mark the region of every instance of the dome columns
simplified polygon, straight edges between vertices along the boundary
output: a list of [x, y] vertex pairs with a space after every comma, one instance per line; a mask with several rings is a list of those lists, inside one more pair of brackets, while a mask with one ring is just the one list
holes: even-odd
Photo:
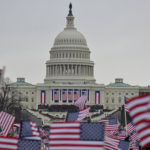
[[57, 64], [59, 65], [55, 64], [57, 65], [47, 65], [46, 72], [46, 77], [55, 76], [72, 76], [70, 75], [75, 76], [93, 76], [93, 66], [86, 65], [80, 64]]

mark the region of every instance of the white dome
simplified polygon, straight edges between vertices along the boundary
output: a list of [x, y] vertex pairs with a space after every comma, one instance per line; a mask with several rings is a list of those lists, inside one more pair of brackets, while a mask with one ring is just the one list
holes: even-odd
[[63, 32], [59, 33], [55, 39], [54, 44], [54, 46], [59, 45], [82, 45], [87, 46], [86, 40], [83, 35], [83, 34], [79, 32], [74, 28], [69, 29], [65, 28]]

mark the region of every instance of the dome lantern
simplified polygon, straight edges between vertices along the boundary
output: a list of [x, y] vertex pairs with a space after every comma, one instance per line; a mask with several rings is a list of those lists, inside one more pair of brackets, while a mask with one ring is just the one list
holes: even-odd
[[66, 24], [66, 28], [64, 29], [68, 29], [72, 28], [70, 29], [74, 28], [74, 17], [72, 13], [72, 4], [70, 2], [69, 9], [69, 13], [67, 17], [66, 16], [67, 23]]

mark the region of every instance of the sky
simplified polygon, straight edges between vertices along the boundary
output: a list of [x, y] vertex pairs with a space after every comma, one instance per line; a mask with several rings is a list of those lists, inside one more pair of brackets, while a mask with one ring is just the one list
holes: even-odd
[[50, 59], [49, 51], [53, 45], [55, 37], [63, 30], [66, 24], [66, 17], [68, 13], [68, 8], [70, 1], [73, 6], [73, 14], [75, 18], [75, 26], [85, 37], [91, 52], [91, 60], [95, 62], [94, 71], [96, 82], [102, 84], [108, 84], [114, 81], [115, 78], [123, 78], [125, 83], [144, 86], [150, 85], [150, 0], [0, 0], [0, 68], [6, 66], [5, 77], [9, 77], [12, 81], [16, 81], [16, 77], [25, 77], [27, 82], [34, 84], [39, 83], [43, 83], [46, 73], [46, 61]]

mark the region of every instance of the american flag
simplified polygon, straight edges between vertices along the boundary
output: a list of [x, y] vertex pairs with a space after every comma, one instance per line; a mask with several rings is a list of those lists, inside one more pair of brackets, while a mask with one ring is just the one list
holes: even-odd
[[132, 135], [131, 135], [129, 140], [131, 141], [130, 148], [134, 149], [135, 150], [138, 148], [136, 142], [137, 144], [138, 138], [137, 132], [133, 132]]
[[126, 137], [126, 131], [125, 130], [121, 130], [119, 133], [120, 140], [124, 140]]
[[79, 99], [80, 95], [80, 91], [78, 89], [74, 89], [74, 99], [75, 101]]
[[84, 118], [88, 116], [90, 108], [91, 107], [88, 107], [84, 109], [79, 111], [80, 112], [76, 112], [68, 113], [67, 116], [67, 120], [68, 122], [79, 121], [83, 120]]
[[78, 107], [79, 107], [80, 110], [84, 109], [84, 106], [87, 100], [87, 96], [86, 95], [82, 95], [79, 99], [75, 101], [74, 105]]
[[0, 135], [4, 136], [7, 136], [15, 120], [15, 119], [16, 118], [11, 115], [5, 112], [1, 111], [0, 114], [0, 124], [2, 129], [2, 133], [1, 131]]
[[88, 116], [90, 108], [91, 107], [88, 107], [84, 109], [79, 111], [79, 112], [78, 116], [77, 121], [81, 121], [82, 120], [87, 116]]
[[41, 148], [41, 141], [39, 140], [28, 139], [20, 138], [18, 142], [18, 149], [16, 150], [40, 150]]
[[105, 149], [108, 150], [118, 150], [118, 146], [120, 141], [119, 138], [115, 137], [110, 137], [112, 136], [105, 135], [105, 142], [104, 140], [105, 145]]
[[17, 150], [18, 144], [18, 138], [14, 137], [6, 137], [0, 136], [0, 150]]
[[68, 89], [68, 100], [73, 100], [73, 90], [72, 89]]
[[129, 148], [130, 142], [128, 141], [122, 140], [121, 139], [118, 147], [118, 150], [128, 150]]
[[47, 135], [44, 129], [40, 128], [39, 129], [40, 137], [43, 138], [45, 138]]
[[109, 123], [109, 120], [105, 118], [103, 118], [98, 122], [103, 122], [107, 124]]
[[110, 120], [109, 118], [109, 123], [105, 125], [105, 135], [110, 136], [112, 136], [117, 133], [118, 129], [119, 125], [120, 127], [120, 123], [118, 123], [117, 119], [113, 118], [112, 118]]
[[59, 101], [60, 97], [60, 94], [59, 89], [55, 89], [54, 92], [54, 99], [55, 101]]
[[146, 94], [148, 95], [144, 95], [132, 98], [131, 99], [127, 101], [127, 107], [129, 110], [130, 116], [132, 117], [133, 121], [133, 122], [135, 125], [138, 135], [139, 139], [140, 139], [141, 143], [140, 143], [143, 149], [150, 146], [150, 94]]
[[62, 92], [62, 99], [63, 103], [65, 100], [67, 103], [67, 89], [63, 89]]
[[134, 122], [129, 122], [131, 123], [128, 123], [125, 127], [126, 130], [129, 135], [133, 132], [135, 131], [135, 127], [133, 123]]
[[40, 135], [38, 131], [38, 129], [36, 123], [33, 121], [22, 121], [21, 126], [20, 137], [26, 138], [26, 139], [41, 140]]
[[87, 89], [82, 89], [82, 95], [84, 95], [88, 96]]
[[129, 112], [129, 111], [126, 104], [128, 100], [128, 98], [126, 97], [124, 97], [124, 106], [125, 112]]
[[[50, 134], [50, 142], [49, 148], [52, 150], [68, 150], [66, 149], [73, 150], [102, 150], [104, 149], [104, 145], [103, 141], [97, 140], [97, 138], [100, 139], [103, 134], [103, 124], [100, 123], [94, 124], [94, 127], [84, 123], [80, 124], [79, 122], [54, 122], [49, 126], [51, 127]], [[93, 123], [88, 123], [91, 124]]]
[[47, 146], [43, 143], [42, 144], [42, 150], [49, 150], [49, 147]]

